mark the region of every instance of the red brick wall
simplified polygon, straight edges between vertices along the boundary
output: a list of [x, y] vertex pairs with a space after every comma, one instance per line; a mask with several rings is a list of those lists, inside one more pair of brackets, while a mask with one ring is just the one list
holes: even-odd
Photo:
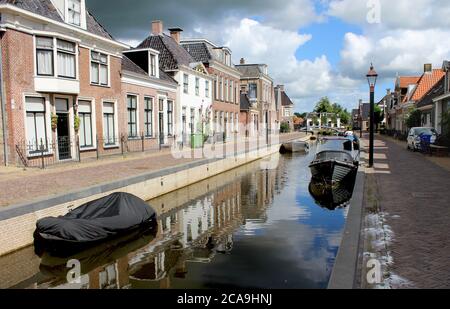
[[[236, 79], [225, 73], [213, 68], [208, 68], [209, 74], [213, 76], [219, 76], [219, 79], [223, 77], [224, 79], [228, 79], [229, 81], [233, 81], [234, 83], [233, 96], [235, 96], [237, 102], [233, 103], [231, 102], [231, 98], [226, 102], [220, 100], [220, 95], [218, 96], [219, 100], [215, 100], [215, 94], [214, 79], [210, 86], [212, 90], [212, 105], [213, 111], [219, 111], [236, 113], [240, 113], [240, 103], [239, 105], [240, 97], [240, 79]], [[234, 93], [237, 88], [237, 94]], [[224, 94], [224, 100], [227, 98]]]
[[14, 163], [16, 158], [15, 145], [25, 139], [24, 120], [23, 92], [34, 92], [34, 79], [33, 38], [31, 35], [13, 30], [7, 30], [2, 39], [3, 73], [5, 89], [6, 107], [8, 122], [8, 141], [10, 161]]

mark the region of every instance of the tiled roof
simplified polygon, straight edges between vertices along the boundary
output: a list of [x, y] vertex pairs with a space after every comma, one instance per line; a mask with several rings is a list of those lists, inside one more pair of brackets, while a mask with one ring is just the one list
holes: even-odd
[[[7, 4], [15, 6], [18, 8], [28, 11], [32, 13], [40, 15], [58, 22], [64, 22], [61, 16], [58, 12], [56, 8], [50, 0], [0, 0], [0, 4]], [[109, 39], [113, 39], [112, 37], [96, 19], [88, 11], [86, 15], [87, 30], [91, 33]]]
[[160, 35], [152, 35], [147, 38], [140, 44], [135, 49], [151, 48], [156, 50], [160, 52], [159, 58], [160, 66], [164, 71], [171, 70], [175, 70], [179, 69], [179, 66], [182, 65], [189, 66], [190, 63], [194, 63], [196, 62], [190, 54], [170, 36], [164, 34]]
[[417, 104], [417, 108], [424, 107], [434, 104], [433, 103], [433, 99], [439, 96], [444, 94], [445, 80], [443, 76], [431, 89]]
[[[281, 102], [282, 106], [293, 106], [294, 104], [290, 98], [286, 93], [285, 91], [281, 91]], [[275, 92], [275, 97], [278, 102], [278, 93], [279, 93], [276, 89]]]
[[420, 75], [419, 77], [407, 76], [401, 76], [400, 78], [399, 76], [400, 84], [400, 88], [408, 88], [408, 86], [413, 84], [417, 84], [420, 79]]
[[424, 73], [418, 82], [418, 85], [414, 92], [414, 93], [411, 98], [412, 101], [416, 101], [416, 102], [422, 99], [434, 86], [445, 74], [443, 70], [441, 69], [435, 69], [430, 73]]
[[259, 78], [262, 74], [263, 73], [260, 69], [260, 65], [256, 64], [246, 64], [244, 65], [236, 65], [236, 67], [241, 73], [243, 78]]
[[[122, 70], [125, 71], [131, 72], [146, 78], [152, 79], [153, 78], [149, 76], [146, 71], [145, 71], [126, 56], [124, 55], [122, 59]], [[176, 84], [178, 84], [171, 76], [164, 72], [164, 71], [160, 70], [159, 73], [159, 78], [164, 81], [170, 82]]]
[[183, 48], [198, 62], [207, 63], [212, 59], [212, 56], [206, 44], [202, 42], [197, 42], [195, 43], [182, 43]]

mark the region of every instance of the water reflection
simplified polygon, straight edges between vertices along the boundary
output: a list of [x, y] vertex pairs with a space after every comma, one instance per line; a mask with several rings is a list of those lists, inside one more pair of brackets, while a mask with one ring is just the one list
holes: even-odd
[[322, 207], [330, 210], [334, 210], [338, 208], [347, 207], [353, 195], [354, 185], [355, 185], [356, 173], [347, 178], [346, 181], [338, 183], [332, 185], [319, 181], [312, 179], [309, 185], [309, 191], [311, 195], [315, 200], [318, 205]]
[[[207, 288], [234, 287], [275, 288], [324, 288], [327, 284], [338, 248], [345, 219], [345, 211], [324, 212], [311, 196], [308, 189], [310, 174], [308, 167], [310, 156], [292, 154], [280, 157], [278, 168], [274, 170], [261, 170], [259, 161], [148, 202], [158, 212], [158, 229], [154, 235], [137, 235], [74, 257], [80, 260], [82, 265], [82, 282], [76, 286], [67, 284], [65, 265], [68, 259], [55, 259], [49, 256], [38, 259], [28, 248], [9, 256], [0, 258], [0, 287], [33, 288]], [[3, 266], [9, 266], [17, 270], [6, 271]]]

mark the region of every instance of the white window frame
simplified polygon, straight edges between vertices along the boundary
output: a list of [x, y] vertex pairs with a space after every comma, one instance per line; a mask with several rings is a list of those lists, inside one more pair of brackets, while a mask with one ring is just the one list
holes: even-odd
[[[138, 139], [140, 137], [139, 126], [139, 120], [140, 114], [139, 116], [140, 97], [138, 94], [132, 93], [127, 93], [126, 97], [126, 101], [127, 129], [127, 138], [130, 140], [134, 139]], [[128, 97], [132, 97], [136, 98], [136, 105], [135, 110], [136, 116], [135, 114], [136, 120], [135, 124], [136, 128], [136, 135], [134, 136], [130, 135], [130, 127], [130, 123], [128, 107]]]
[[199, 77], [195, 77], [195, 94], [196, 96], [200, 96], [200, 79]]
[[[109, 100], [103, 99], [101, 103], [102, 111], [101, 115], [102, 119], [102, 129], [103, 143], [103, 147], [104, 149], [115, 148], [119, 147], [119, 139], [120, 139], [118, 127], [118, 106], [117, 100]], [[104, 119], [104, 104], [106, 103], [113, 104], [114, 112], [114, 134], [118, 136], [114, 136], [114, 139], [118, 138], [116, 139], [114, 144], [106, 145], [104, 141], [105, 136]]]
[[[109, 88], [110, 86], [111, 75], [110, 62], [110, 55], [96, 50], [94, 49], [90, 49], [89, 52], [89, 60], [90, 58], [89, 65], [89, 72], [90, 84], [93, 86], [101, 87], [105, 87]], [[95, 61], [92, 57], [92, 53], [97, 53], [101, 55], [103, 55], [107, 57], [107, 84], [102, 84], [100, 81], [100, 67], [102, 64], [96, 60]], [[93, 62], [97, 64], [98, 64], [99, 69], [98, 74], [98, 83], [92, 81], [92, 64]]]
[[[159, 78], [159, 55], [155, 53], [149, 52], [149, 75], [152, 77]], [[152, 57], [154, 57], [154, 67], [152, 64]], [[154, 69], [154, 73], [153, 71]]]
[[[24, 123], [25, 139], [27, 140], [28, 133], [28, 129], [26, 124], [27, 122], [26, 98], [30, 97], [31, 98], [37, 98], [44, 99], [44, 109], [45, 107], [44, 116], [45, 121], [46, 137], [48, 141], [50, 134], [50, 137], [52, 133], [51, 124], [51, 108], [50, 99], [49, 95], [44, 95], [32, 93], [24, 93], [22, 98], [24, 103], [23, 114]], [[30, 158], [41, 155], [41, 153], [30, 153], [27, 148], [26, 156]], [[43, 154], [52, 154], [53, 152], [51, 147], [47, 147], [48, 149]]]
[[189, 74], [185, 73], [183, 73], [183, 93], [185, 94], [189, 94]]
[[[79, 102], [80, 101], [91, 102], [91, 109], [92, 125], [93, 145], [94, 146], [90, 147], [82, 148], [81, 151], [84, 152], [82, 151], [96, 150], [98, 146], [97, 143], [97, 129], [96, 124], [97, 124], [95, 99], [91, 97], [78, 97], [77, 100], [77, 107]], [[103, 113], [102, 115], [102, 122], [103, 120]]]
[[[148, 139], [156, 137], [155, 136], [155, 97], [153, 96], [144, 96], [143, 111], [144, 109], [144, 137]], [[147, 107], [147, 100], [151, 101], [151, 132], [150, 136], [147, 131], [147, 126], [148, 122], [146, 122], [146, 117], [148, 112]]]
[[[67, 5], [67, 23], [68, 23], [75, 26], [81, 27], [82, 23], [82, 0], [68, 0], [66, 1]], [[70, 6], [70, 2], [73, 1], [78, 1], [79, 3], [79, 12], [74, 11], [74, 12], [79, 14], [79, 24], [77, 24], [72, 21], [70, 21], [70, 13], [72, 10]]]
[[210, 98], [210, 82], [209, 80], [205, 80], [205, 96], [206, 98]]

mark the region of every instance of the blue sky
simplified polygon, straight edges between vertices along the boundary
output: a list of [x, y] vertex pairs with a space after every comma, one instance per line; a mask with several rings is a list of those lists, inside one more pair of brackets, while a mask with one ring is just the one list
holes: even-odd
[[396, 75], [421, 75], [424, 63], [431, 63], [435, 68], [441, 66], [443, 61], [450, 58], [450, 4], [448, 0], [286, 0], [282, 1], [264, 0], [227, 0], [223, 1], [189, 0], [166, 0], [162, 2], [155, 0], [133, 0], [133, 6], [124, 1], [114, 1], [105, 6], [103, 0], [87, 0], [88, 7], [106, 28], [118, 39], [133, 46], [148, 36], [151, 20], [163, 20], [166, 29], [170, 27], [183, 27], [183, 38], [204, 37], [220, 45], [228, 45], [233, 52], [233, 61], [237, 63], [242, 56], [249, 63], [267, 63], [275, 84], [283, 84], [296, 106], [296, 111], [303, 112], [311, 111], [319, 99], [325, 96], [349, 109], [357, 108], [359, 99], [368, 100], [368, 87], [365, 76], [372, 61], [381, 78], [377, 87], [376, 100], [382, 99], [388, 87], [392, 89]]

